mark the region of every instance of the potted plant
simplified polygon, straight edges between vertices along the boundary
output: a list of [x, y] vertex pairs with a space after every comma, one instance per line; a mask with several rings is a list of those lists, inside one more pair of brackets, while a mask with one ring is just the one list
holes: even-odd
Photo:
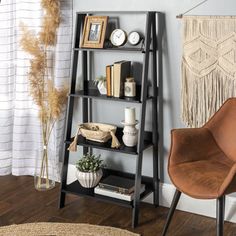
[[100, 159], [100, 155], [97, 156], [93, 154], [87, 153], [88, 154], [83, 155], [81, 159], [76, 162], [76, 166], [77, 170], [76, 172], [76, 176], [78, 180], [81, 185], [82, 186], [86, 188], [91, 188], [96, 186], [99, 182], [103, 174], [102, 169], [103, 166], [104, 168], [103, 162], [104, 161]]
[[100, 94], [105, 95], [107, 94], [106, 81], [106, 77], [104, 76], [99, 76], [101, 77], [97, 77], [94, 81], [94, 82], [98, 89], [100, 93]]

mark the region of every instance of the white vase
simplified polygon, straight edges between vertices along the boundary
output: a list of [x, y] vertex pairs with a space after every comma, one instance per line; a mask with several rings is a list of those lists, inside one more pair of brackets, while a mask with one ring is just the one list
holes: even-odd
[[105, 95], [107, 94], [106, 82], [104, 82], [100, 81], [99, 83], [98, 81], [97, 87], [100, 93], [100, 94]]
[[124, 134], [122, 138], [123, 141], [125, 145], [129, 147], [133, 147], [137, 145], [138, 139], [138, 131], [135, 126], [138, 123], [132, 124], [127, 124], [123, 122], [124, 126], [123, 132]]
[[87, 188], [92, 188], [96, 186], [99, 182], [102, 177], [103, 174], [102, 169], [100, 169], [96, 172], [82, 172], [78, 170], [76, 172], [76, 176], [78, 180], [82, 187]]

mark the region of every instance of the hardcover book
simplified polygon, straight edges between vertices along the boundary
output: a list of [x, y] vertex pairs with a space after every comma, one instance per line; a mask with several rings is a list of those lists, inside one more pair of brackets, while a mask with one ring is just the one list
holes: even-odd
[[[132, 201], [134, 198], [134, 192], [133, 192], [129, 194], [125, 194], [118, 192], [109, 190], [102, 188], [101, 189], [98, 185], [94, 190], [94, 193], [97, 194], [110, 197], [119, 199], [127, 201]], [[143, 184], [141, 185], [140, 194], [144, 192], [145, 190], [145, 185]]]
[[112, 67], [111, 65], [107, 65], [106, 68], [106, 80], [107, 92], [107, 96], [112, 96], [112, 90], [111, 88], [112, 84], [112, 80], [111, 82], [112, 78]]
[[122, 97], [124, 94], [124, 83], [126, 78], [130, 76], [131, 61], [120, 61], [114, 63], [113, 81], [114, 81], [113, 87], [114, 97]]
[[118, 192], [125, 194], [129, 194], [134, 191], [134, 189], [135, 181], [132, 179], [116, 176], [111, 175], [106, 178], [100, 181], [99, 183], [99, 187], [105, 189]]

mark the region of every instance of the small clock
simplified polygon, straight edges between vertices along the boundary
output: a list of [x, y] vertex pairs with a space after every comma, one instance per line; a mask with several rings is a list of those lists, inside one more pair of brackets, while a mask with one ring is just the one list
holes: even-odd
[[128, 36], [128, 40], [129, 44], [134, 45], [132, 46], [138, 45], [141, 41], [142, 37], [141, 37], [140, 33], [137, 32], [137, 31], [134, 31], [130, 32]]
[[120, 47], [118, 46], [122, 46], [126, 43], [127, 39], [127, 35], [125, 31], [121, 29], [115, 29], [111, 34], [110, 39], [111, 43], [115, 46]]

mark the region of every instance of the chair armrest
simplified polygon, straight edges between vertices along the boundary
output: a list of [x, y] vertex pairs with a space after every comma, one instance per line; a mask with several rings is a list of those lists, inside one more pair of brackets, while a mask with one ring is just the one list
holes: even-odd
[[206, 128], [186, 128], [184, 129], [175, 129], [171, 131], [171, 147], [169, 161], [169, 165], [170, 167], [174, 165], [180, 164], [185, 162], [189, 162], [201, 160], [210, 158], [215, 151], [219, 149], [210, 131]]

